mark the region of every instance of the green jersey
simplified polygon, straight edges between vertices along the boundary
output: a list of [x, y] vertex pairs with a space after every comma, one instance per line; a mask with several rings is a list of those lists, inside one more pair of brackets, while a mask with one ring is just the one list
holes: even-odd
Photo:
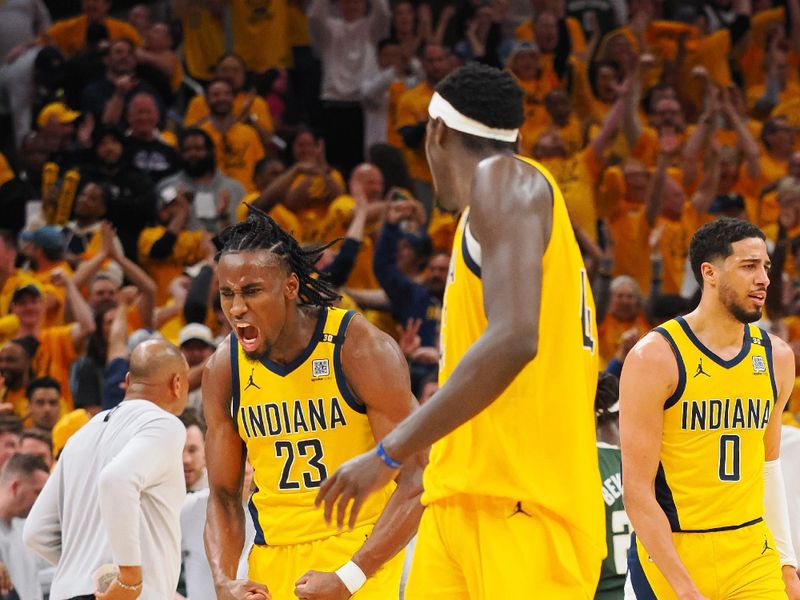
[[627, 552], [630, 545], [631, 527], [623, 505], [621, 467], [621, 452], [619, 447], [601, 442], [597, 442], [599, 464], [602, 482], [602, 493], [605, 505], [606, 523], [607, 556], [602, 563], [600, 579], [595, 597], [596, 600], [622, 600], [624, 596], [624, 586], [627, 570]]

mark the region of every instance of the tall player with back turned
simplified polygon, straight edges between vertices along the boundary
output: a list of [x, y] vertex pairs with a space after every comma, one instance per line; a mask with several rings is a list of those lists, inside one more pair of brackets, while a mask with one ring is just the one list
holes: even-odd
[[423, 514], [406, 596], [415, 600], [527, 598], [590, 598], [594, 594], [605, 549], [604, 520], [595, 444], [593, 402], [598, 370], [592, 296], [562, 195], [549, 173], [533, 161], [516, 155], [518, 128], [523, 122], [522, 93], [509, 73], [469, 63], [438, 84], [429, 106], [426, 150], [439, 203], [446, 209], [463, 211], [456, 235], [444, 304], [439, 392], [383, 439], [376, 449], [346, 463], [323, 484], [318, 497], [329, 517], [353, 499], [352, 516], [372, 490], [381, 488], [414, 453], [433, 443], [424, 477]]
[[700, 303], [695, 311], [667, 322], [645, 336], [627, 356], [620, 383], [620, 424], [625, 508], [636, 533], [629, 554], [629, 578], [625, 597], [669, 599], [799, 599], [800, 592], [779, 458], [781, 415], [794, 384], [794, 356], [786, 343], [756, 326], [767, 294], [769, 262], [764, 234], [754, 225], [738, 219], [723, 218], [700, 227], [692, 239], [689, 252], [692, 270], [703, 291]]

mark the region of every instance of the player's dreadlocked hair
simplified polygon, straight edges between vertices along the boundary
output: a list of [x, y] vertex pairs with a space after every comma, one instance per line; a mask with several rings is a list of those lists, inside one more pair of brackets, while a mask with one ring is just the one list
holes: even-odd
[[615, 375], [603, 372], [599, 375], [594, 405], [595, 409], [595, 414], [598, 426], [608, 422], [618, 419], [618, 411], [609, 410], [617, 403], [619, 395], [619, 381]]
[[301, 305], [328, 307], [341, 298], [335, 288], [324, 278], [318, 277], [319, 273], [315, 266], [323, 251], [339, 240], [336, 240], [323, 245], [304, 248], [299, 245], [296, 239], [282, 229], [274, 220], [261, 210], [248, 204], [248, 217], [243, 221], [228, 227], [219, 235], [222, 246], [216, 257], [217, 262], [223, 254], [255, 250], [266, 250], [276, 255], [290, 272], [295, 273], [299, 281], [299, 297]]

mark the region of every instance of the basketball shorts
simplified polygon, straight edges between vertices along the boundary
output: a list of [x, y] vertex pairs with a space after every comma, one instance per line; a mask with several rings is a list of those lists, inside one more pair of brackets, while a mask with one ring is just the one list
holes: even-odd
[[[786, 600], [779, 557], [772, 536], [764, 522], [760, 521], [752, 525], [730, 530], [702, 533], [672, 533], [673, 542], [680, 558], [695, 584], [703, 594], [712, 600]], [[631, 597], [631, 589], [636, 600], [665, 600], [678, 598], [635, 535], [628, 555], [629, 581], [626, 585], [626, 599]]]
[[[371, 533], [372, 525], [366, 525], [327, 538], [299, 544], [279, 546], [253, 545], [248, 560], [248, 576], [250, 580], [266, 585], [271, 594], [272, 600], [297, 600], [294, 591], [296, 581], [309, 570], [333, 572], [350, 560]], [[355, 600], [397, 600], [399, 596], [399, 589], [405, 553], [401, 552], [381, 567], [351, 598]]]
[[556, 598], [564, 600], [593, 598], [599, 577], [603, 550], [595, 548], [558, 516], [536, 505], [529, 505], [512, 500], [471, 496], [458, 496], [434, 502], [427, 506], [420, 524], [414, 556], [405, 596], [406, 600], [491, 600], [521, 598]]

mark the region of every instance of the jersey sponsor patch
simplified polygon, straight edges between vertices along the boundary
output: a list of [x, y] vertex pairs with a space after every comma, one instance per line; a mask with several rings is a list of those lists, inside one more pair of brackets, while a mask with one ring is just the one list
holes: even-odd
[[753, 370], [754, 374], [766, 373], [766, 366], [765, 362], [764, 357], [756, 355], [752, 356]]
[[312, 377], [325, 377], [330, 375], [329, 359], [318, 359], [312, 361]]

